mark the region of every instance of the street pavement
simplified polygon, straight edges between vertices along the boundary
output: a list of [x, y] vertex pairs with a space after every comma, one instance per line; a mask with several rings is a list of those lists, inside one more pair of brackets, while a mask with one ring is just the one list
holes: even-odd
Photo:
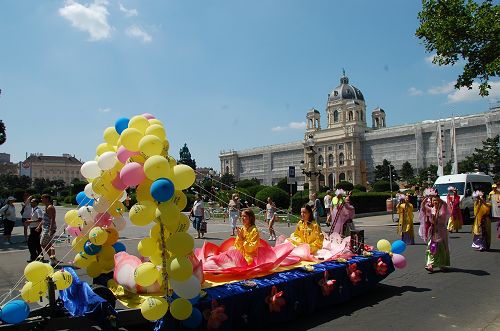
[[[491, 250], [487, 252], [476, 252], [471, 249], [471, 224], [467, 225], [458, 233], [454, 233], [449, 235], [452, 268], [447, 272], [438, 272], [430, 274], [424, 269], [426, 245], [417, 236], [416, 245], [408, 246], [404, 254], [408, 263], [406, 268], [397, 270], [391, 274], [372, 291], [357, 297], [346, 303], [327, 308], [306, 316], [298, 316], [297, 320], [291, 323], [272, 326], [290, 330], [331, 330], [335, 329], [352, 330], [500, 330], [500, 241], [497, 237], [496, 222], [492, 226], [493, 233]], [[13, 289], [12, 296], [17, 296], [24, 282], [14, 288], [23, 274], [29, 254], [23, 241], [22, 228], [19, 221], [13, 232], [13, 239], [16, 243], [8, 246], [0, 243], [0, 296]], [[365, 229], [365, 243], [375, 246], [379, 239], [397, 240], [396, 225], [391, 219], [391, 215], [379, 215], [354, 219], [357, 229]], [[129, 253], [137, 255], [137, 244], [139, 240], [148, 235], [150, 226], [139, 227], [129, 224], [120, 234], [120, 241], [126, 245]], [[228, 238], [231, 232], [230, 223], [215, 219], [208, 221], [208, 232], [205, 239], [218, 244]], [[71, 261], [74, 255], [70, 248], [69, 240], [63, 237], [56, 247], [58, 258], [65, 262]], [[288, 236], [294, 229], [294, 224], [278, 223], [274, 226], [277, 234]], [[69, 209], [56, 206], [59, 229], [63, 228], [65, 212]], [[262, 238], [267, 239], [268, 235], [265, 222], [257, 222]], [[76, 271], [85, 280], [90, 281], [83, 270]], [[201, 247], [203, 240], [195, 239], [195, 247]], [[415, 224], [415, 234], [419, 227]], [[195, 234], [192, 228], [188, 232]], [[322, 230], [327, 231], [326, 225]]]

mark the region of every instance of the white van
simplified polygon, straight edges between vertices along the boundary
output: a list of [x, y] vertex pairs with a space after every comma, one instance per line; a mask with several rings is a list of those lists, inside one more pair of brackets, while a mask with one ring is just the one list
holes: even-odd
[[442, 200], [446, 201], [446, 197], [448, 193], [448, 187], [453, 186], [459, 191], [457, 192], [460, 197], [460, 208], [465, 221], [471, 219], [474, 215], [474, 204], [472, 194], [474, 191], [479, 190], [483, 192], [486, 196], [491, 190], [491, 186], [493, 183], [492, 177], [481, 172], [471, 173], [451, 175], [447, 175], [438, 177], [434, 184], [434, 186], [437, 190]]

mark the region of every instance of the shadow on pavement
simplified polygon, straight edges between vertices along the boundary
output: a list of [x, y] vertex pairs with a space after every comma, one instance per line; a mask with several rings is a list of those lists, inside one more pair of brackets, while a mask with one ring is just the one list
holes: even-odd
[[[331, 306], [325, 307], [309, 315], [302, 315], [296, 320], [280, 325], [280, 328], [288, 331], [293, 330], [309, 330], [343, 316], [349, 316], [361, 309], [383, 303], [383, 301], [395, 296], [400, 296], [407, 292], [416, 292], [418, 293], [431, 291], [431, 288], [419, 288], [412, 286], [404, 286], [400, 287], [383, 284], [379, 284], [378, 286], [362, 295], [357, 296], [346, 302]], [[276, 330], [271, 327], [267, 330]]]
[[449, 267], [445, 270], [450, 273], [454, 272], [461, 273], [465, 273], [477, 276], [487, 276], [491, 274], [483, 270], [462, 269], [461, 268]]

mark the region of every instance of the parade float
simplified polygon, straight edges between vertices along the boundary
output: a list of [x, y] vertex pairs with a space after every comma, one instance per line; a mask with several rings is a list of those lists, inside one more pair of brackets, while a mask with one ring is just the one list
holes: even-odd
[[[323, 249], [312, 255], [307, 244], [295, 246], [281, 237], [273, 247], [261, 239], [256, 259], [250, 265], [234, 247], [232, 237], [219, 245], [207, 242], [195, 250], [193, 237], [189, 234], [190, 220], [182, 211], [187, 207], [185, 191], [195, 183], [195, 171], [187, 165], [179, 164], [168, 154], [169, 146], [163, 122], [150, 114], [143, 114], [129, 118], [121, 118], [104, 130], [104, 141], [96, 147], [96, 158], [83, 164], [80, 172], [89, 182], [76, 197], [78, 208], [69, 211], [64, 215], [65, 232], [72, 236], [72, 258], [74, 267], [56, 267], [57, 272], [48, 264], [36, 261], [29, 263], [12, 290], [1, 298], [0, 318], [4, 324], [0, 328], [16, 330], [45, 330], [82, 328], [88, 325], [97, 325], [105, 331], [140, 324], [156, 329], [195, 329], [206, 330], [256, 329], [291, 320], [326, 306], [346, 301], [374, 287], [397, 267], [402, 268], [407, 264], [402, 254], [406, 245], [400, 240], [392, 244], [386, 240], [379, 240], [376, 249], [364, 243], [362, 231], [346, 239], [332, 234], [324, 240]], [[119, 241], [120, 233], [129, 223], [138, 226], [151, 226], [149, 236], [140, 240], [137, 247], [140, 257], [127, 254], [125, 245]], [[137, 201], [128, 212], [124, 204], [128, 188], [135, 188]], [[74, 269], [83, 270], [93, 281], [91, 285], [80, 279]], [[44, 308], [31, 310], [29, 304], [36, 302], [46, 304]], [[115, 310], [116, 300], [129, 309]]]

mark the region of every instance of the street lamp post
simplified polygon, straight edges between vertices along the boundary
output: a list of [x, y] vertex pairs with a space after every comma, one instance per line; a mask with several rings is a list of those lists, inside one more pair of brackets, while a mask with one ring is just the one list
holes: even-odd
[[[309, 191], [312, 193], [317, 192], [318, 188], [318, 184], [317, 181], [318, 177], [321, 173], [321, 168], [318, 170], [316, 165], [315, 160], [316, 151], [314, 150], [315, 142], [312, 135], [309, 135], [307, 140], [305, 141], [304, 145], [307, 149], [306, 148], [307, 162], [307, 167], [302, 159], [301, 164], [301, 168], [302, 172], [309, 180]], [[320, 167], [323, 164], [319, 164]]]

